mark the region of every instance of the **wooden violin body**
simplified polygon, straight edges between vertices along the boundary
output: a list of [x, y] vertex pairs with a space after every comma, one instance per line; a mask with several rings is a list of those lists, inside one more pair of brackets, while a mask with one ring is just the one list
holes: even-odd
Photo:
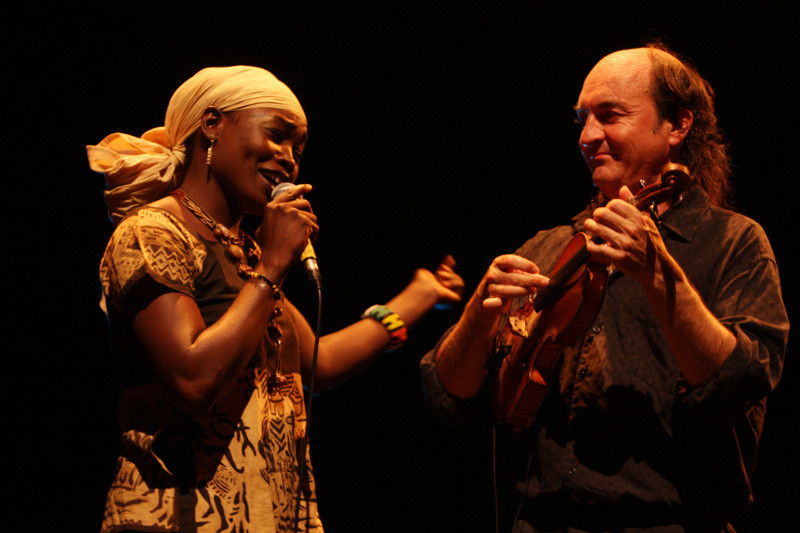
[[[507, 326], [500, 331], [495, 341], [496, 355], [503, 358], [499, 368], [495, 392], [495, 419], [521, 429], [532, 422], [545, 393], [549, 387], [554, 368], [563, 350], [573, 345], [586, 331], [596, 318], [603, 300], [607, 283], [608, 273], [607, 266], [590, 261], [580, 266], [566, 281], [553, 305], [537, 310], [535, 296], [529, 295], [507, 318]], [[588, 237], [583, 233], [577, 233], [568, 244], [554, 268], [554, 273], [565, 265], [573, 255], [585, 248]]]
[[[568, 243], [549, 275], [550, 281], [548, 286], [529, 295], [510, 310], [496, 335], [490, 360], [496, 368], [494, 403], [496, 420], [520, 430], [532, 423], [553, 377], [553, 371], [563, 351], [578, 342], [596, 319], [604, 298], [608, 277], [608, 267], [593, 260], [586, 247], [589, 237], [583, 233], [577, 233]], [[657, 203], [675, 199], [693, 183], [684, 165], [670, 164], [663, 169], [661, 183], [644, 187], [633, 201], [639, 209], [649, 208], [653, 214]]]

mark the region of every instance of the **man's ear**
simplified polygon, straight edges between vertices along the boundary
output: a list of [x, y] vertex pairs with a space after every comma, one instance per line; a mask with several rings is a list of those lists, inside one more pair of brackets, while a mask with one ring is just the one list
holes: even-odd
[[678, 112], [676, 123], [671, 123], [669, 142], [671, 147], [678, 147], [681, 145], [691, 128], [693, 123], [693, 113], [689, 110], [685, 108], [681, 108]]
[[218, 132], [223, 116], [221, 111], [213, 106], [211, 106], [206, 109], [201, 117], [200, 130], [207, 141], [209, 140], [218, 138]]

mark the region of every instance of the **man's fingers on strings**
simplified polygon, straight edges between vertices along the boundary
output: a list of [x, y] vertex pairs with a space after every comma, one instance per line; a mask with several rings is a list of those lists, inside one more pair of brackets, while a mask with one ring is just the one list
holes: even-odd
[[535, 275], [539, 270], [535, 263], [518, 255], [512, 254], [500, 255], [493, 261], [492, 266], [502, 271], [515, 271], [527, 272]]

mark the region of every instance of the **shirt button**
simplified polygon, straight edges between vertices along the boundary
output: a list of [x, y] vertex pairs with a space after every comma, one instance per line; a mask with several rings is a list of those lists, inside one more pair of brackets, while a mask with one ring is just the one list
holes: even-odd
[[586, 376], [588, 372], [588, 368], [584, 366], [579, 369], [577, 375], [581, 378], [585, 377]]
[[601, 332], [602, 331], [602, 327], [598, 325], [596, 325], [591, 328], [592, 333], [597, 334]]
[[576, 470], [574, 467], [571, 467], [566, 470], [568, 471], [566, 471], [569, 476], [573, 476], [575, 474]]

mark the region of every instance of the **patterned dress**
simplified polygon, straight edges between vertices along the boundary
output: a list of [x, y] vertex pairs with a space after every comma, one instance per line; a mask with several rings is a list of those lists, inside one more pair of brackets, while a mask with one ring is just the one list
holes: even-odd
[[[156, 295], [173, 290], [194, 298], [208, 327], [224, 314], [244, 284], [220, 242], [204, 240], [169, 212], [144, 206], [119, 223], [101, 261], [100, 272], [115, 358], [119, 367], [122, 389], [118, 414], [122, 436], [116, 476], [109, 491], [102, 530], [253, 532], [294, 532], [299, 477], [297, 456], [306, 423], [295, 325], [288, 313], [278, 315], [265, 330], [264, 339], [237, 383], [203, 416], [191, 416], [173, 406], [134, 339], [130, 319]], [[321, 532], [311, 466], [306, 453], [307, 481], [303, 488], [299, 513], [301, 531]]]

